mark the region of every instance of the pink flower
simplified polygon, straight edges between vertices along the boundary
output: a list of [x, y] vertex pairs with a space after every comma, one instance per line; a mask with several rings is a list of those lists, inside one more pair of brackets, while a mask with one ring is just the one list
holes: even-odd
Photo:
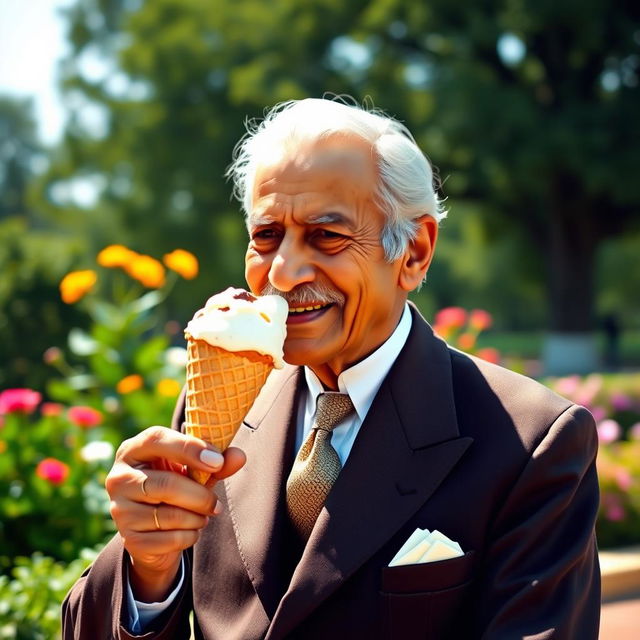
[[68, 465], [54, 458], [44, 458], [37, 466], [36, 471], [36, 475], [54, 485], [60, 485], [65, 481], [69, 474], [70, 470]]
[[620, 392], [614, 392], [611, 396], [611, 403], [614, 410], [619, 411], [623, 411], [627, 410], [631, 408], [633, 404], [631, 398], [625, 394]]
[[631, 487], [633, 483], [633, 479], [630, 472], [626, 468], [622, 467], [617, 467], [614, 474], [615, 481], [618, 486], [622, 491], [627, 492]]
[[566, 396], [571, 396], [578, 390], [580, 383], [580, 378], [577, 374], [557, 379], [555, 385], [555, 390], [560, 394]]
[[435, 324], [442, 327], [449, 327], [460, 328], [464, 326], [467, 320], [467, 311], [460, 307], [448, 307], [442, 309], [436, 313], [435, 320]]
[[621, 434], [621, 429], [619, 424], [615, 420], [607, 419], [598, 424], [597, 429], [598, 436], [600, 443], [605, 444], [613, 442], [619, 438]]
[[40, 393], [26, 388], [18, 388], [14, 389], [10, 389], [0, 392], [0, 414], [17, 413], [31, 414], [40, 402], [42, 397]]
[[590, 410], [596, 423], [603, 421], [607, 417], [607, 412], [605, 408], [600, 406], [594, 406]]
[[601, 375], [597, 374], [590, 374], [585, 380], [583, 385], [578, 391], [577, 395], [573, 398], [576, 403], [588, 407], [592, 405], [597, 395], [601, 391], [603, 384], [603, 379]]
[[471, 328], [478, 331], [482, 331], [491, 327], [493, 323], [493, 319], [490, 313], [484, 310], [480, 309], [475, 309], [471, 311], [469, 318], [469, 324]]
[[43, 359], [46, 364], [52, 365], [57, 363], [62, 360], [63, 356], [61, 349], [54, 346], [47, 348], [43, 354]]
[[608, 494], [603, 496], [602, 502], [606, 519], [612, 522], [619, 522], [625, 519], [626, 513], [623, 504], [618, 496], [612, 494]]
[[102, 422], [102, 413], [94, 408], [86, 406], [76, 406], [70, 408], [67, 414], [70, 421], [75, 425], [84, 428], [91, 428], [96, 426]]
[[63, 409], [63, 405], [58, 403], [52, 402], [46, 402], [42, 404], [40, 410], [42, 415], [48, 417], [61, 415]]
[[631, 439], [640, 441], [640, 422], [639, 422], [632, 425], [629, 430], [629, 435]]

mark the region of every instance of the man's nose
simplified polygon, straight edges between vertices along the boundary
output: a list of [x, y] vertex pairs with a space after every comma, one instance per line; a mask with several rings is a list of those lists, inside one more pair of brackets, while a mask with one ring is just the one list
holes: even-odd
[[304, 250], [304, 249], [285, 239], [280, 246], [278, 251], [272, 262], [269, 273], [269, 281], [273, 286], [281, 291], [290, 291], [298, 285], [313, 281], [315, 277], [315, 271]]

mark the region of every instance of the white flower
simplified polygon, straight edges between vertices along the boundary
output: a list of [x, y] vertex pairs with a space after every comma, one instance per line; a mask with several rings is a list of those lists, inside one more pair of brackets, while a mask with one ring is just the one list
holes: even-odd
[[170, 366], [178, 368], [182, 368], [186, 367], [187, 359], [187, 350], [181, 347], [171, 347], [166, 350], [165, 355], [165, 362]]
[[113, 458], [114, 452], [114, 447], [110, 442], [104, 441], [95, 441], [89, 443], [83, 447], [80, 452], [81, 458], [87, 462], [109, 461]]

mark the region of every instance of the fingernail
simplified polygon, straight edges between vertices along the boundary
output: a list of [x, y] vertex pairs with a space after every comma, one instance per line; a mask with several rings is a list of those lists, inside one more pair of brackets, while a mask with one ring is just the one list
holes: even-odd
[[223, 506], [221, 502], [219, 501], [218, 501], [215, 506], [214, 511], [214, 515], [216, 515], [220, 514], [223, 510]]
[[200, 456], [200, 460], [205, 464], [215, 471], [221, 470], [224, 462], [224, 457], [219, 453], [215, 451], [206, 449], [201, 452]]

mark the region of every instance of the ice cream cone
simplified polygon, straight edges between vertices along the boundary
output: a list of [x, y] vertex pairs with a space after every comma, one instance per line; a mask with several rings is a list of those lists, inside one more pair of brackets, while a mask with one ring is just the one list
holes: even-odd
[[[188, 338], [187, 387], [185, 433], [198, 437], [213, 445], [222, 452], [228, 447], [274, 366], [273, 358], [253, 351], [244, 351], [232, 352], [211, 345], [203, 340]], [[190, 468], [188, 476], [205, 485], [211, 474]]]

